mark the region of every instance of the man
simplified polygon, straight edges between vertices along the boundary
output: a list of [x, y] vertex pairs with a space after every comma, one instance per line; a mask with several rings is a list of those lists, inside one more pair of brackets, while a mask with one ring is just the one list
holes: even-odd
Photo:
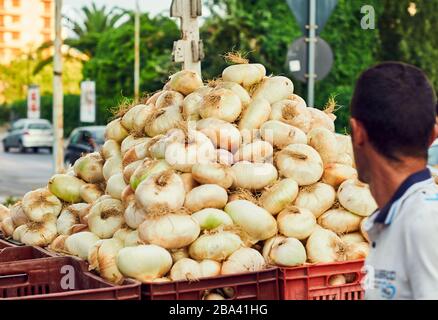
[[366, 262], [367, 275], [365, 285], [366, 299], [438, 299], [438, 188], [426, 166], [427, 162], [428, 148], [435, 138], [436, 94], [424, 73], [416, 67], [400, 63], [389, 62], [378, 65], [364, 72], [358, 80], [351, 105], [351, 125], [354, 151], [359, 179], [369, 184], [371, 192], [380, 209], [369, 218], [365, 226], [370, 238], [371, 246]]

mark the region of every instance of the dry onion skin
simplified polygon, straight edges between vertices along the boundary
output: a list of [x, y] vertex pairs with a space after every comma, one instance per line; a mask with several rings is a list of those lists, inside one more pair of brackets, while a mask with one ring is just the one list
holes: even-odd
[[242, 104], [240, 98], [232, 91], [228, 89], [219, 88], [221, 89], [216, 89], [204, 96], [201, 105], [199, 112], [200, 115], [203, 119], [212, 117], [232, 123], [239, 117], [242, 111]]
[[313, 184], [319, 181], [323, 174], [323, 163], [321, 158], [317, 151], [308, 145], [302, 144], [293, 144], [288, 146], [278, 153], [276, 157], [276, 163], [280, 174], [285, 177], [294, 179], [298, 184], [300, 186], [305, 186]]
[[[16, 203], [10, 208], [10, 218], [14, 226], [16, 227], [20, 226], [29, 222], [29, 219], [24, 210], [23, 206], [22, 201], [20, 201]], [[3, 220], [5, 220], [9, 217], [7, 217]]]
[[120, 200], [109, 198], [111, 199], [105, 199], [99, 202], [95, 202], [91, 208], [89, 213], [87, 217], [89, 229], [100, 238], [103, 239], [111, 238], [117, 230], [121, 228], [124, 223], [124, 216], [123, 218], [124, 209], [122, 204]]
[[156, 101], [155, 104], [155, 108], [154, 110], [164, 109], [170, 107], [181, 107], [184, 99], [184, 96], [180, 93], [176, 91], [170, 90], [164, 90], [159, 96]]
[[142, 282], [149, 282], [155, 279], [163, 277], [170, 271], [172, 264], [172, 258], [169, 252], [163, 248], [155, 245], [140, 245], [133, 247], [126, 247], [120, 250], [117, 256], [117, 267], [124, 276], [132, 278]]
[[94, 184], [83, 184], [80, 188], [79, 193], [80, 197], [86, 202], [90, 204], [97, 200], [100, 196], [101, 197], [104, 193], [99, 186], [100, 185]]
[[10, 217], [6, 217], [1, 223], [0, 221], [0, 230], [2, 234], [6, 237], [10, 237], [12, 236], [14, 232], [14, 228], [15, 228], [12, 220]]
[[293, 203], [297, 196], [299, 191], [297, 183], [293, 179], [287, 178], [277, 182], [270, 187], [263, 191], [261, 197], [259, 198], [259, 202], [263, 208], [270, 212], [271, 214], [276, 215], [285, 208], [288, 204]]
[[344, 208], [351, 212], [361, 216], [366, 217], [372, 214], [378, 207], [374, 199], [371, 194], [369, 186], [354, 179], [349, 179], [351, 180], [347, 180], [340, 185], [337, 195], [340, 203]]
[[329, 185], [324, 183], [319, 182], [309, 186], [304, 187], [300, 190], [296, 199], [295, 200], [295, 204], [297, 207], [309, 209], [315, 216], [317, 218], [332, 207], [335, 202], [336, 196], [336, 192], [333, 187]]
[[10, 216], [10, 210], [5, 206], [1, 204], [0, 205], [0, 223], [4, 219]]
[[20, 240], [23, 244], [31, 246], [39, 246], [44, 247], [48, 245], [56, 238], [57, 234], [57, 230], [55, 222], [57, 219], [52, 216], [46, 216], [45, 220], [37, 222], [29, 222], [24, 226], [20, 236]]
[[[199, 184], [194, 178], [193, 173], [193, 172], [191, 173], [184, 173], [180, 174], [181, 180], [183, 181], [184, 187], [186, 193], [190, 192], [192, 189], [200, 185]], [[196, 166], [195, 164], [194, 167]]]
[[220, 209], [224, 208], [228, 200], [228, 196], [227, 191], [223, 188], [215, 184], [205, 184], [194, 188], [189, 192], [188, 192], [186, 196], [184, 205], [189, 211], [194, 212], [198, 211], [205, 208], [215, 208]]
[[306, 104], [303, 99], [295, 95], [292, 95], [293, 100], [289, 99], [283, 100], [277, 102], [272, 105], [272, 111], [269, 117], [270, 120], [277, 120], [288, 124], [298, 128], [307, 133], [310, 129], [312, 117], [311, 114], [307, 109]]
[[280, 233], [285, 236], [295, 238], [299, 240], [304, 240], [308, 238], [313, 232], [316, 226], [316, 218], [310, 210], [293, 206], [288, 206], [278, 214], [277, 218], [278, 228]]
[[48, 215], [56, 217], [60, 214], [62, 208], [62, 204], [60, 200], [51, 192], [45, 188], [41, 188], [29, 192], [24, 195], [22, 202], [22, 207], [27, 217], [32, 221], [39, 222], [44, 220]]

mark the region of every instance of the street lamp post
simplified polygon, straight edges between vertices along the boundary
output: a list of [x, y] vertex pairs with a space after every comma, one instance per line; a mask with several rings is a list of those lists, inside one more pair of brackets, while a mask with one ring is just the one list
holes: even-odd
[[136, 1], [135, 23], [135, 55], [134, 76], [134, 91], [135, 101], [138, 102], [140, 93], [140, 11], [138, 1]]
[[61, 20], [62, 4], [63, 0], [55, 0], [55, 30], [54, 53], [54, 68], [53, 91], [53, 122], [54, 132], [53, 155], [54, 170], [56, 174], [62, 171], [64, 166], [63, 153], [64, 153], [63, 146], [63, 130], [64, 126], [63, 121], [63, 95], [62, 72], [62, 55], [61, 51], [62, 43], [62, 29]]

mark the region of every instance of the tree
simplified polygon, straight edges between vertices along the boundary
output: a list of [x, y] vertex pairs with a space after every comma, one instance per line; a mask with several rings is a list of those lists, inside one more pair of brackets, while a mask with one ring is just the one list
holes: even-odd
[[[133, 94], [134, 82], [134, 23], [132, 13], [129, 20], [117, 28], [103, 33], [99, 40], [95, 54], [84, 66], [84, 78], [96, 80], [97, 101], [99, 106], [98, 119], [102, 124], [111, 116], [109, 109], [115, 107], [126, 97], [131, 98]], [[141, 91], [152, 92], [161, 88], [172, 71], [176, 71], [176, 67], [172, 65], [171, 50], [174, 42], [179, 36], [179, 31], [175, 22], [169, 18], [160, 16], [151, 18], [148, 14], [142, 14], [141, 19], [140, 75]]]

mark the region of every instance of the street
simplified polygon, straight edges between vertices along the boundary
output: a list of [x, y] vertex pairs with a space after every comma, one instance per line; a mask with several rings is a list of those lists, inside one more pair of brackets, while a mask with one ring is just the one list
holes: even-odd
[[8, 196], [21, 197], [27, 192], [46, 185], [52, 174], [52, 156], [45, 150], [41, 150], [38, 154], [28, 153], [25, 154], [19, 153], [13, 150], [9, 153], [3, 152], [3, 147], [0, 142], [0, 203], [4, 201]]

